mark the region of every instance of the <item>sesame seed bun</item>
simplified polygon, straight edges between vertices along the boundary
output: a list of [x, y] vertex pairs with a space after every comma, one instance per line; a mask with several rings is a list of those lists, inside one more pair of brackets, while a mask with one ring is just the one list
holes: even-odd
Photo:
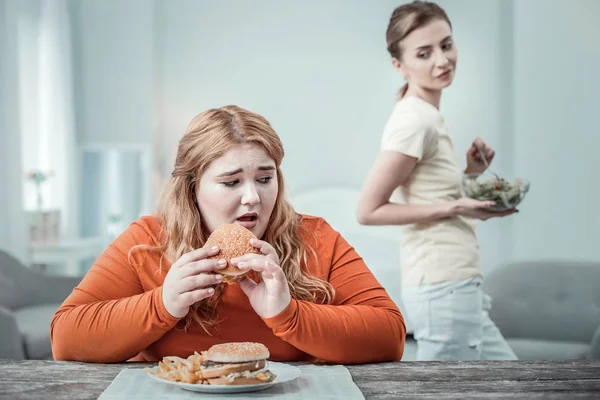
[[249, 253], [260, 254], [259, 250], [250, 244], [250, 239], [257, 237], [251, 231], [238, 224], [226, 224], [221, 226], [212, 232], [204, 246], [206, 248], [214, 246], [219, 246], [220, 252], [216, 255], [208, 258], [215, 259], [225, 259], [228, 263], [225, 268], [213, 271], [224, 276], [223, 282], [229, 284], [233, 283], [247, 274], [250, 271], [243, 271], [231, 264], [231, 259], [242, 256]]
[[262, 344], [251, 342], [233, 342], [231, 343], [217, 344], [208, 349], [204, 355], [206, 360], [222, 363], [240, 363], [263, 360], [267, 359], [270, 355], [268, 348]]

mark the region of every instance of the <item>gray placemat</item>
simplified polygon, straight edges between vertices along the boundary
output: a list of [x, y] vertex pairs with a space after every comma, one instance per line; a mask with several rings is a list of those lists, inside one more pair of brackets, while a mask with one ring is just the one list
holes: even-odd
[[122, 369], [98, 400], [151, 400], [155, 399], [194, 400], [204, 399], [208, 400], [230, 398], [242, 399], [273, 398], [288, 400], [347, 399], [347, 400], [364, 399], [363, 394], [353, 381], [349, 371], [341, 365], [329, 366], [305, 365], [297, 367], [301, 370], [301, 376], [292, 381], [279, 383], [265, 390], [254, 392], [230, 394], [220, 394], [193, 392], [171, 385], [155, 381], [142, 369]]

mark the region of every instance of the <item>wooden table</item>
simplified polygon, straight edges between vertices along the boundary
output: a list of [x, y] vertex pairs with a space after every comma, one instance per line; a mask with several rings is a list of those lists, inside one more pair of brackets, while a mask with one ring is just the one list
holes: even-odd
[[[591, 398], [600, 399], [600, 361], [492, 361], [470, 362], [410, 362], [352, 365], [347, 366], [357, 384], [367, 399], [408, 399], [412, 398], [447, 399], [499, 398], [522, 399], [574, 399]], [[90, 364], [74, 362], [0, 360], [0, 399], [97, 399], [126, 364]], [[140, 368], [157, 364], [139, 363]]]

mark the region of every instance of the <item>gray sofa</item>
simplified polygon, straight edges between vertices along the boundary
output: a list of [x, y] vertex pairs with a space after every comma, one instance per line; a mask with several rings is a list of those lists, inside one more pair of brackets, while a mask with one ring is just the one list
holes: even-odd
[[82, 278], [54, 276], [46, 275], [27, 268], [16, 259], [4, 251], [0, 251], [0, 359], [51, 359], [50, 328], [51, 319], [54, 313]]
[[497, 325], [519, 358], [534, 360], [600, 359], [600, 262], [538, 261], [530, 261], [502, 266], [485, 278], [485, 290], [493, 299], [490, 316]]

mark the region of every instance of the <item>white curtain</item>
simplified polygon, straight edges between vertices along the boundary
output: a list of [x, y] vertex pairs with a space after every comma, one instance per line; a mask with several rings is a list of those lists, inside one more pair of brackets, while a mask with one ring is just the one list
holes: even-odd
[[[20, 78], [22, 82], [21, 97], [21, 117], [23, 128], [23, 167], [25, 171], [33, 170], [52, 171], [53, 175], [48, 181], [42, 184], [43, 202], [43, 209], [58, 209], [61, 213], [61, 237], [68, 238], [76, 236], [77, 228], [76, 165], [75, 126], [73, 97], [71, 36], [67, 0], [42, 0], [34, 3], [28, 2], [22, 3], [24, 17], [20, 26], [21, 71]], [[29, 184], [25, 187], [26, 208], [35, 208], [33, 185]]]
[[8, 252], [19, 259], [24, 263], [28, 263], [25, 220], [23, 209], [22, 190], [23, 175], [20, 167], [21, 163], [21, 148], [19, 114], [18, 54], [17, 26], [18, 16], [18, 5], [17, 0], [0, 0], [0, 53], [2, 60], [0, 64], [0, 185], [2, 192], [0, 199], [0, 249]]

